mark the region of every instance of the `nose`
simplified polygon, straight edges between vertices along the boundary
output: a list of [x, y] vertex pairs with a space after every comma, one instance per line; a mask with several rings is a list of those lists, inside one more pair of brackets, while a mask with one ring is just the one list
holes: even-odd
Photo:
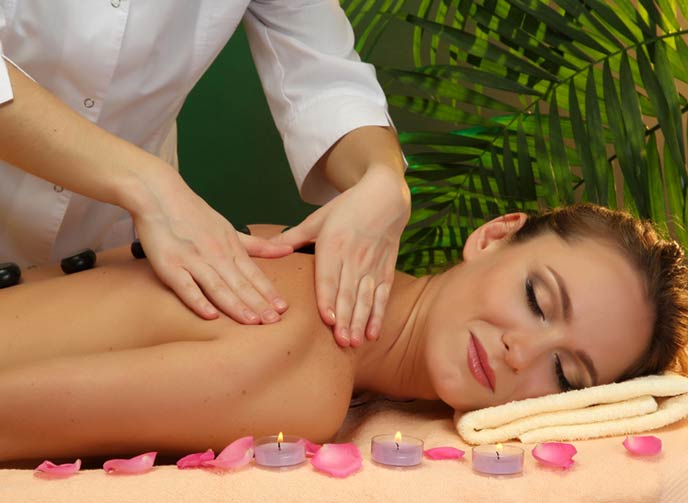
[[501, 339], [503, 345], [505, 349], [504, 358], [506, 364], [516, 372], [526, 369], [544, 353], [552, 351], [558, 343], [558, 337], [556, 331], [549, 329], [531, 329], [527, 330], [510, 330], [503, 333]]

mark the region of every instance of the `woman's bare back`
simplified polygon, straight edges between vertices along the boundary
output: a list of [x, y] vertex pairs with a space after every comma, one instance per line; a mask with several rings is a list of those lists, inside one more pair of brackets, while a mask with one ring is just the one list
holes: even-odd
[[233, 439], [245, 435], [264, 435], [282, 431], [322, 441], [335, 434], [346, 412], [353, 385], [354, 367], [352, 351], [338, 348], [329, 329], [320, 321], [313, 293], [313, 257], [297, 253], [281, 259], [256, 261], [291, 305], [278, 324], [245, 326], [225, 317], [211, 321], [200, 320], [157, 280], [145, 260], [133, 260], [126, 249], [100, 253], [96, 269], [66, 276], [53, 267], [25, 271], [25, 284], [0, 291], [0, 315], [5, 321], [0, 344], [0, 460], [118, 454], [156, 450], [173, 454], [209, 448], [220, 449]]

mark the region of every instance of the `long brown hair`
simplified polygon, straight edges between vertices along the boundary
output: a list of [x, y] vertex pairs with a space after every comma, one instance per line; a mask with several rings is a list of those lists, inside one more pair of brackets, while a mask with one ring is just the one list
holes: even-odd
[[589, 238], [605, 240], [617, 248], [643, 276], [648, 300], [654, 308], [655, 319], [651, 341], [644, 355], [627, 369], [619, 381], [641, 376], [660, 373], [669, 370], [688, 375], [688, 269], [683, 249], [676, 241], [663, 238], [650, 222], [637, 219], [628, 213], [585, 203], [551, 210], [529, 218], [524, 225], [512, 238], [512, 242], [521, 242], [547, 231], [553, 232], [566, 241]]

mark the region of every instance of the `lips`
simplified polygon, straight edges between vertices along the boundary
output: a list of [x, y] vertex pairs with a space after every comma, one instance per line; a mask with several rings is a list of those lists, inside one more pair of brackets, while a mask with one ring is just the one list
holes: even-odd
[[467, 353], [468, 368], [476, 380], [482, 385], [494, 392], [496, 383], [495, 373], [489, 364], [487, 353], [478, 339], [471, 332]]

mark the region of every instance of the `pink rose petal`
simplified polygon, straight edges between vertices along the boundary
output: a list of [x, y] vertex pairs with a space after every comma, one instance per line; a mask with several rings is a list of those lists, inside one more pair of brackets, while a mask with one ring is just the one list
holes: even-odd
[[315, 469], [326, 473], [335, 477], [344, 478], [358, 471], [362, 465], [362, 458], [359, 450], [354, 444], [348, 443], [343, 444], [324, 444], [315, 454], [311, 459], [311, 463]]
[[236, 440], [223, 449], [214, 460], [210, 460], [202, 462], [202, 466], [207, 467], [214, 467], [229, 470], [239, 468], [249, 463], [253, 457], [253, 449], [254, 441], [253, 436], [247, 436]]
[[139, 474], [147, 472], [152, 468], [158, 452], [148, 452], [129, 459], [115, 459], [109, 460], [104, 463], [103, 468], [108, 474]]
[[662, 451], [662, 440], [654, 436], [632, 436], [626, 438], [623, 442], [623, 444], [628, 451], [633, 454], [643, 456], [655, 455]]
[[536, 445], [532, 452], [533, 457], [541, 463], [550, 466], [566, 469], [570, 468], [574, 463], [573, 456], [578, 453], [573, 445], [565, 443], [553, 442], [547, 442]]
[[214, 459], [215, 457], [214, 451], [212, 449], [208, 449], [206, 452], [193, 453], [185, 456], [178, 460], [176, 464], [179, 469], [194, 468], [202, 467], [203, 463]]
[[65, 477], [74, 474], [80, 470], [82, 460], [78, 459], [73, 463], [68, 463], [57, 465], [48, 460], [43, 461], [40, 465], [35, 468], [36, 471], [49, 475], [57, 477]]
[[322, 445], [311, 442], [309, 440], [301, 438], [298, 442], [305, 444], [306, 454], [307, 457], [311, 457], [315, 455], [322, 446]]
[[428, 449], [423, 452], [426, 458], [436, 460], [461, 459], [465, 453], [464, 451], [453, 447], [437, 447], [435, 448]]

